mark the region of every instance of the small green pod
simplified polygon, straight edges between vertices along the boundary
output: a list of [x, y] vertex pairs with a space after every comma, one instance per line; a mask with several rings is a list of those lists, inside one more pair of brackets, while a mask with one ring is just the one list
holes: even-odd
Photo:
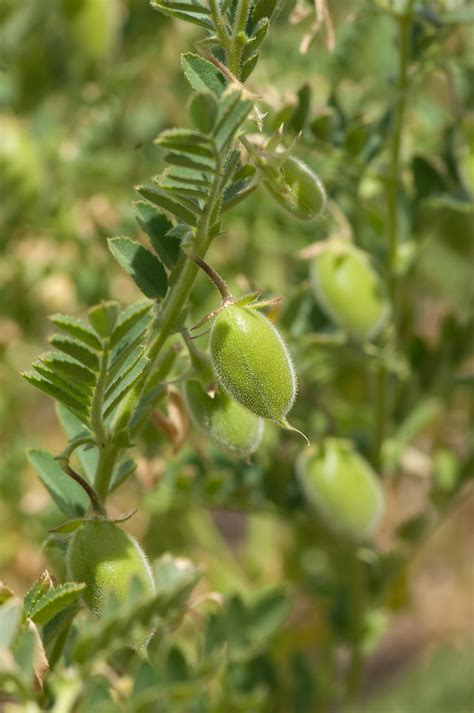
[[325, 205], [326, 198], [324, 187], [315, 173], [303, 162], [290, 155], [278, 168], [278, 172], [270, 165], [269, 170], [262, 169], [264, 176], [264, 185], [279, 205], [294, 217], [302, 221], [309, 222], [313, 221], [319, 216]]
[[132, 578], [137, 578], [143, 587], [145, 593], [153, 595], [156, 590], [151, 569], [145, 554], [135, 539], [115, 524], [104, 520], [90, 520], [74, 532], [68, 548], [67, 561], [69, 576], [75, 581], [86, 583], [86, 588], [83, 593], [83, 599], [92, 612], [99, 617], [103, 615], [108, 594], [113, 593], [119, 603], [126, 604]]
[[215, 375], [222, 388], [235, 400], [254, 414], [279, 422], [283, 422], [294, 401], [296, 393], [296, 378], [293, 366], [286, 347], [281, 336], [269, 319], [255, 309], [232, 304], [224, 308], [214, 320], [210, 338], [210, 352]]
[[301, 454], [297, 462], [297, 473], [308, 504], [312, 507], [329, 530], [351, 540], [360, 540], [369, 536], [376, 529], [384, 510], [384, 496], [378, 478], [368, 463], [355, 451], [350, 443], [336, 439], [326, 439], [320, 446], [312, 447]]
[[263, 432], [263, 421], [223, 392], [219, 390], [212, 399], [196, 380], [185, 383], [185, 395], [191, 418], [197, 427], [216, 447], [229, 454], [236, 457], [246, 459], [258, 448]]
[[389, 313], [389, 309], [380, 278], [371, 265], [369, 257], [365, 252], [348, 244], [332, 241], [315, 257], [311, 267], [311, 283], [316, 299], [327, 316], [351, 336], [354, 340], [362, 342], [372, 339], [378, 334], [384, 325]]

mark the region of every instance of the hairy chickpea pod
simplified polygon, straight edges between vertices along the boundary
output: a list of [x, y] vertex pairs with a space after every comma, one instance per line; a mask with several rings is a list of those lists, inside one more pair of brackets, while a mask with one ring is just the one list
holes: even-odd
[[212, 399], [197, 381], [188, 381], [185, 387], [185, 394], [188, 407], [193, 421], [198, 429], [218, 448], [232, 456], [247, 459], [258, 448], [263, 432], [263, 423], [261, 418], [256, 416], [222, 391], [218, 391]]
[[316, 447], [312, 447], [301, 454], [297, 462], [297, 471], [304, 494], [309, 505], [329, 530], [351, 540], [360, 540], [370, 536], [378, 525], [384, 509], [384, 496], [377, 477], [370, 466], [352, 447], [348, 442], [331, 438]]
[[235, 305], [228, 305], [217, 315], [212, 327], [210, 341], [210, 352], [215, 373], [219, 383], [228, 394], [243, 406], [255, 414], [282, 423], [293, 404], [296, 394], [296, 377], [293, 365], [281, 335], [267, 317], [254, 309]]
[[288, 156], [279, 168], [279, 175], [275, 176], [269, 173], [265, 178], [263, 184], [278, 204], [287, 212], [299, 220], [306, 222], [314, 221], [321, 213], [324, 208], [326, 200], [325, 189], [316, 174], [301, 160], [292, 156]]
[[350, 335], [354, 340], [362, 342], [372, 339], [382, 330], [389, 313], [388, 305], [379, 276], [372, 267], [366, 253], [348, 244], [334, 241], [329, 243], [314, 259], [311, 266], [311, 284], [318, 303], [329, 318]]
[[120, 604], [126, 604], [132, 578], [137, 578], [142, 586], [145, 593], [154, 594], [155, 587], [151, 569], [145, 554], [135, 539], [115, 524], [104, 520], [90, 520], [74, 532], [69, 545], [67, 557], [69, 575], [73, 580], [87, 584], [82, 597], [90, 610], [98, 617], [103, 616], [108, 594], [112, 593]]

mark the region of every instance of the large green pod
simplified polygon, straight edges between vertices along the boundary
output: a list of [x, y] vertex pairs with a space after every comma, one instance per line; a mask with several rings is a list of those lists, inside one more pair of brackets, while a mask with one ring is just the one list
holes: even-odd
[[292, 405], [296, 394], [296, 379], [294, 369], [285, 345], [278, 331], [266, 317], [255, 309], [230, 304], [220, 312], [213, 323], [210, 339], [210, 352], [214, 370], [217, 378], [223, 389], [233, 398], [256, 415], [282, 422]]
[[353, 448], [349, 442], [336, 439], [328, 439], [318, 446], [312, 447], [301, 454], [297, 462], [297, 471], [307, 502], [315, 511], [328, 529], [349, 539], [360, 540], [369, 536], [374, 530], [379, 522], [384, 509], [384, 497], [378, 478], [370, 466]]
[[258, 448], [263, 432], [263, 423], [262, 419], [249, 411], [223, 392], [218, 390], [212, 399], [206, 392], [198, 381], [193, 380], [186, 383], [185, 390], [186, 399], [191, 417], [198, 429], [217, 447], [233, 456], [246, 459]]
[[305, 163], [295, 157], [289, 156], [279, 167], [277, 172], [271, 165], [267, 171], [263, 168], [264, 180], [263, 184], [280, 206], [294, 217], [302, 221], [309, 222], [313, 221], [319, 216], [325, 205], [325, 191], [318, 177]]
[[314, 259], [311, 268], [312, 287], [318, 302], [328, 316], [354, 339], [363, 342], [375, 337], [384, 325], [389, 312], [381, 281], [371, 265], [368, 255], [363, 251], [345, 243], [333, 241], [328, 243]]
[[67, 558], [69, 575], [73, 580], [85, 583], [86, 587], [83, 594], [84, 601], [94, 614], [100, 617], [103, 613], [108, 594], [113, 593], [119, 603], [126, 604], [132, 578], [138, 579], [145, 593], [154, 594], [155, 587], [151, 568], [143, 551], [135, 539], [115, 524], [104, 520], [90, 520], [74, 532], [69, 546]]

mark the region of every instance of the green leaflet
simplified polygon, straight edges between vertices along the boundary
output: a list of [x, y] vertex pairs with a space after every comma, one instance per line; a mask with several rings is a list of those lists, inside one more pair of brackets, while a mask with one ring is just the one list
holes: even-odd
[[32, 605], [27, 612], [27, 616], [33, 620], [36, 624], [43, 625], [72, 603], [78, 599], [85, 586], [83, 583], [67, 582], [42, 594]]
[[108, 239], [109, 250], [121, 266], [132, 278], [139, 288], [147, 297], [161, 300], [167, 292], [167, 279], [165, 271], [160, 261], [149, 251], [135, 241], [128, 238], [119, 238]]
[[186, 77], [193, 89], [198, 90], [208, 89], [215, 95], [220, 96], [223, 92], [227, 84], [227, 80], [217, 67], [212, 63], [196, 54], [188, 52], [181, 55], [181, 64]]

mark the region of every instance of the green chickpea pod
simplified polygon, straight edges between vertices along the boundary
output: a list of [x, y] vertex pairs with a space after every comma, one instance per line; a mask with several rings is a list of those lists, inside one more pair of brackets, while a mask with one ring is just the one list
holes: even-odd
[[199, 430], [217, 447], [235, 457], [246, 459], [258, 448], [263, 432], [263, 424], [262, 419], [252, 413], [219, 389], [213, 397], [209, 396], [198, 381], [193, 380], [186, 383], [185, 390], [186, 401], [193, 421]]
[[263, 169], [264, 180], [263, 184], [278, 204], [295, 218], [305, 222], [310, 222], [316, 220], [324, 208], [326, 200], [325, 189], [317, 176], [302, 160], [289, 155], [278, 168], [278, 172], [270, 165], [270, 170]]
[[129, 589], [132, 578], [137, 578], [143, 587], [143, 591], [153, 596], [155, 587], [151, 568], [143, 551], [135, 539], [111, 521], [91, 519], [74, 532], [68, 548], [67, 559], [69, 575], [72, 579], [87, 584], [82, 597], [91, 611], [98, 617], [103, 616], [108, 593], [113, 593], [119, 603], [126, 604], [129, 594]]
[[334, 240], [327, 243], [314, 259], [311, 266], [311, 284], [317, 300], [324, 312], [356, 341], [363, 342], [375, 338], [386, 322], [389, 312], [388, 304], [383, 291], [381, 280], [372, 267], [366, 253], [348, 243]]
[[350, 540], [363, 540], [372, 534], [380, 521], [384, 508], [384, 497], [378, 478], [370, 466], [353, 448], [351, 444], [345, 441], [333, 438], [326, 440], [321, 444], [302, 453], [297, 462], [297, 473], [307, 501], [330, 531]]
[[296, 395], [296, 378], [294, 368], [286, 347], [280, 334], [268, 318], [255, 309], [234, 304], [229, 304], [218, 314], [213, 323], [210, 339], [210, 350], [214, 371], [219, 383], [227, 394], [253, 413], [285, 425], [285, 418], [292, 406]]

